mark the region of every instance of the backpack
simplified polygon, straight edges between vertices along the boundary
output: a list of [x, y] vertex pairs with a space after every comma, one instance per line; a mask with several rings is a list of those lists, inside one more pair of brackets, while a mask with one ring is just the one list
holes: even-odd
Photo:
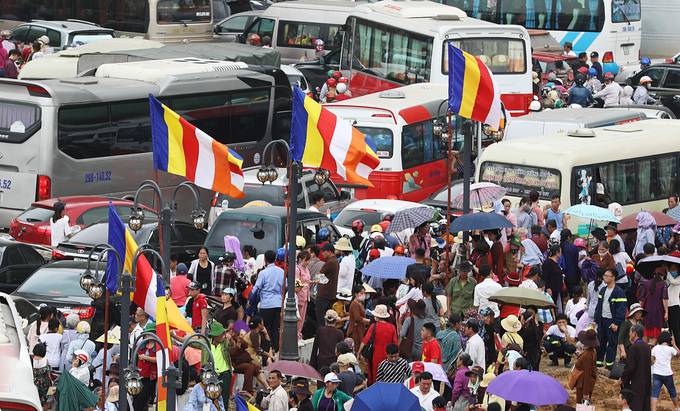
[[596, 279], [596, 275], [597, 269], [600, 265], [592, 259], [584, 259], [581, 268], [582, 278], [585, 283], [588, 283]]

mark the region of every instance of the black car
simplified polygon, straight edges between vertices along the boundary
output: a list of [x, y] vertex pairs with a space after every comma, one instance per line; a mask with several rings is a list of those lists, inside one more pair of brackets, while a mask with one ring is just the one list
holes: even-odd
[[[59, 244], [53, 251], [53, 258], [57, 260], [86, 260], [93, 245], [107, 243], [109, 227], [108, 223], [95, 223], [81, 230], [67, 241]], [[171, 235], [171, 253], [177, 253], [179, 263], [189, 263], [197, 257], [199, 249], [203, 246], [207, 235], [206, 230], [198, 230], [191, 224], [184, 222], [178, 221], [172, 226]], [[148, 243], [160, 252], [160, 244], [158, 232], [158, 222], [144, 224], [137, 233], [125, 227], [131, 234], [137, 245]], [[99, 247], [96, 253], [104, 247]]]
[[22, 243], [0, 239], [0, 292], [11, 293], [20, 285], [38, 268], [47, 262], [32, 246]]
[[649, 95], [654, 98], [660, 100], [663, 105], [668, 108], [674, 113], [676, 117], [680, 117], [680, 65], [671, 63], [655, 64], [639, 72], [634, 76], [626, 79], [626, 83], [634, 87], [639, 87], [639, 82], [641, 77], [646, 76], [650, 77], [652, 82], [648, 89]]
[[[43, 265], [37, 270], [17, 289], [10, 296], [15, 297], [21, 297], [36, 306], [43, 304], [55, 307], [66, 316], [73, 314], [79, 315], [80, 319], [92, 324], [91, 337], [96, 338], [104, 332], [104, 318], [105, 296], [94, 302], [80, 286], [81, 275], [87, 268], [87, 262], [77, 261], [56, 261]], [[120, 296], [115, 295], [110, 298], [110, 319], [118, 319]], [[100, 265], [99, 275], [103, 275], [105, 267]]]

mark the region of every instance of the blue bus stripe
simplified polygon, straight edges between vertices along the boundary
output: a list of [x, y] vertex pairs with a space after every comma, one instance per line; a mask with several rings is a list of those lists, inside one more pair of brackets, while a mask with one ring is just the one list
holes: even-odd
[[569, 32], [560, 40], [560, 44], [563, 45], [564, 45], [565, 42], [571, 42], [573, 43], [574, 41], [578, 36], [582, 32]]
[[[600, 33], [594, 32], [588, 32], [583, 34], [573, 48], [576, 53], [585, 52], [592, 44], [597, 38]], [[599, 53], [604, 53], [606, 50], [600, 50]]]

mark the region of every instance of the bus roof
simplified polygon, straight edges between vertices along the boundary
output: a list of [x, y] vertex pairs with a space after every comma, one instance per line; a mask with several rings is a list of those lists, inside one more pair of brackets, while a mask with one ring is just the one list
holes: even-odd
[[570, 122], [582, 124], [597, 124], [597, 125], [616, 122], [636, 117], [643, 118], [647, 117], [639, 111], [633, 110], [613, 108], [581, 108], [583, 109], [550, 110], [528, 114], [515, 120], [542, 122], [559, 122], [561, 123]]
[[165, 77], [170, 76], [192, 73], [211, 72], [222, 72], [248, 68], [247, 63], [239, 62], [229, 62], [213, 60], [192, 58], [182, 58], [180, 59], [172, 59], [102, 64], [96, 71], [95, 77], [100, 78], [113, 78], [146, 81], [144, 82], [154, 83]]
[[[397, 116], [402, 117], [407, 124], [411, 124], [436, 117], [440, 107], [442, 116], [446, 111], [441, 102], [448, 100], [448, 84], [440, 83], [418, 83], [394, 89], [350, 99], [340, 103], [331, 103], [323, 106], [340, 117], [347, 118], [368, 117], [381, 118], [378, 113], [382, 112], [389, 113], [391, 117], [380, 122], [387, 121], [397, 123]], [[358, 111], [364, 111], [361, 115]]]
[[274, 3], [265, 10], [261, 15], [263, 17], [280, 16], [288, 10], [290, 9], [295, 10], [305, 9], [321, 11], [336, 11], [349, 13], [356, 5], [356, 3], [351, 1], [334, 1], [324, 0], [322, 1], [300, 1], [282, 2]]

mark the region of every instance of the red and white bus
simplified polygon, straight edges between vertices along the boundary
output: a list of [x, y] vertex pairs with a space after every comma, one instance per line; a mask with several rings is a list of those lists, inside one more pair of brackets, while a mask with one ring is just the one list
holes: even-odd
[[468, 17], [465, 12], [457, 8], [429, 1], [385, 1], [357, 6], [351, 13], [346, 24], [341, 63], [341, 70], [350, 72], [350, 90], [354, 96], [358, 96], [415, 83], [448, 83], [448, 43], [478, 57], [490, 67], [501, 90], [503, 103], [512, 116], [527, 114], [532, 97], [531, 49], [530, 38], [525, 28], [517, 25], [500, 25]]
[[[447, 142], [434, 132], [434, 121], [446, 124], [448, 85], [443, 83], [419, 83], [351, 99], [340, 102], [325, 104], [324, 107], [341, 118], [349, 122], [357, 129], [370, 138], [376, 147], [380, 162], [379, 167], [371, 173], [369, 178], [375, 187], [354, 188], [354, 197], [358, 199], [388, 198], [418, 202], [447, 185], [447, 170], [446, 161], [448, 146]], [[463, 136], [461, 132], [462, 119], [455, 114], [452, 118], [452, 132], [448, 133], [452, 139], [452, 149], [461, 151], [463, 143]], [[483, 136], [483, 124], [476, 122], [477, 128], [476, 135]], [[342, 186], [342, 179], [337, 175], [330, 176], [338, 186]]]

